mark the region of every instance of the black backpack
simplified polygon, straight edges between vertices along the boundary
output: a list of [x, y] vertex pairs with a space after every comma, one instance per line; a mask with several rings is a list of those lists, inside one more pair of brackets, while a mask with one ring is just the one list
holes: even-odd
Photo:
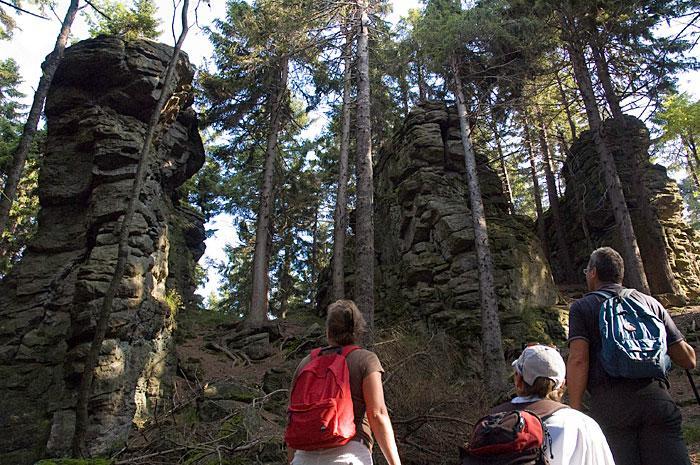
[[544, 421], [557, 411], [567, 407], [563, 404], [549, 400], [540, 400], [535, 402], [519, 404], [506, 403], [495, 408], [487, 415], [483, 417], [476, 423], [469, 442], [465, 447], [460, 447], [460, 465], [549, 465], [548, 454], [551, 459], [551, 439], [544, 425]]

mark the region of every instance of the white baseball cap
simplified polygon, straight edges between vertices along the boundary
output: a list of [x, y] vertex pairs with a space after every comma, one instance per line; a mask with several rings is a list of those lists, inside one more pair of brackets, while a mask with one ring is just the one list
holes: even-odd
[[525, 349], [519, 358], [511, 363], [516, 372], [523, 377], [524, 381], [529, 385], [533, 385], [538, 376], [551, 379], [556, 383], [557, 390], [564, 382], [566, 374], [566, 367], [563, 359], [557, 350], [554, 348], [543, 345], [533, 345]]

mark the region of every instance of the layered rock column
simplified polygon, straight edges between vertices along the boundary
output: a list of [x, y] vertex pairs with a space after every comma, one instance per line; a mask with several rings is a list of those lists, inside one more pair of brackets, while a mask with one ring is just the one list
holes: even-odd
[[[480, 311], [479, 280], [463, 153], [456, 111], [442, 103], [426, 103], [413, 109], [403, 125], [381, 153], [375, 171], [375, 243], [378, 261], [376, 310], [378, 317], [393, 320], [423, 320], [429, 325], [443, 328], [457, 335], [477, 362], [480, 336]], [[508, 204], [499, 178], [476, 148], [478, 172], [487, 218], [488, 233], [495, 266], [495, 281], [505, 343], [515, 346], [533, 334], [528, 331], [536, 327], [547, 334], [561, 334], [562, 324], [556, 314], [544, 315], [541, 310], [557, 302], [557, 292], [539, 242], [533, 233], [531, 221], [508, 214]], [[532, 316], [537, 322], [527, 321]]]
[[[614, 156], [652, 293], [668, 304], [682, 304], [687, 301], [694, 302], [700, 298], [700, 271], [698, 234], [683, 219], [683, 201], [677, 185], [668, 175], [664, 167], [650, 162], [649, 155], [650, 140], [648, 130], [642, 121], [627, 115], [624, 129], [619, 121], [610, 119], [604, 123], [603, 131], [606, 141]], [[615, 225], [613, 213], [606, 198], [604, 180], [600, 169], [599, 160], [590, 132], [586, 130], [572, 143], [562, 173], [567, 188], [561, 203], [566, 240], [578, 275], [583, 285], [583, 275], [579, 270], [586, 266], [591, 250], [601, 246], [611, 246], [621, 251], [621, 240]], [[671, 286], [662, 270], [660, 249], [664, 248], [680, 293], [668, 293]], [[645, 186], [650, 196], [648, 201], [651, 206], [652, 224], [645, 220], [640, 210], [640, 184]], [[545, 217], [550, 239], [554, 237], [551, 219], [546, 212]], [[631, 157], [636, 157], [641, 177], [632, 168], [635, 161]], [[548, 245], [555, 253], [558, 246], [552, 239]], [[555, 268], [555, 275], [562, 271]]]
[[[57, 72], [46, 104], [48, 140], [39, 182], [40, 210], [38, 232], [21, 261], [0, 285], [0, 463], [31, 463], [42, 456], [64, 454], [69, 448], [74, 426], [76, 394], [100, 305], [116, 265], [119, 222], [126, 208], [148, 120], [160, 92], [162, 78], [173, 48], [148, 41], [128, 41], [104, 36], [70, 46]], [[173, 364], [171, 352], [177, 300], [192, 300], [192, 281], [187, 276], [187, 264], [196, 261], [203, 251], [202, 217], [173, 202], [175, 189], [196, 172], [204, 162], [204, 150], [186, 92], [194, 74], [185, 54], [177, 65], [176, 80], [184, 104], [175, 121], [161, 128], [153, 148], [151, 162], [130, 233], [127, 271], [118, 290], [101, 354], [89, 406], [90, 418], [87, 441], [92, 454], [101, 454], [122, 446], [133, 423], [143, 422], [158, 404], [163, 405]], [[178, 229], [178, 257], [171, 257], [172, 229]], [[179, 268], [175, 276], [170, 276], [170, 265]]]

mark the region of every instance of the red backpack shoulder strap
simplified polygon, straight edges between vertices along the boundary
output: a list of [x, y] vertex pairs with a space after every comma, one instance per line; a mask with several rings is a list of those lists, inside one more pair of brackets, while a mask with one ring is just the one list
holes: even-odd
[[569, 407], [562, 403], [547, 399], [543, 399], [527, 405], [526, 410], [530, 411], [536, 414], [543, 422], [556, 412]]
[[311, 360], [312, 360], [318, 357], [323, 348], [321, 347], [320, 347], [312, 350], [310, 353]]

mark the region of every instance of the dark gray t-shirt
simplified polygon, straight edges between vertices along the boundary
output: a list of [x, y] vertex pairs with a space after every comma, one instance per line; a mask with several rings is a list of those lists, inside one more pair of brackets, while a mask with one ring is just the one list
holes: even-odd
[[[595, 393], [597, 387], [609, 383], [612, 379], [600, 365], [598, 358], [602, 345], [599, 323], [600, 304], [605, 300], [600, 296], [592, 293], [587, 293], [580, 299], [574, 302], [570, 307], [569, 322], [569, 337], [568, 342], [578, 339], [585, 339], [589, 344], [589, 368], [587, 389], [591, 394]], [[647, 305], [664, 323], [667, 334], [667, 345], [670, 346], [685, 339], [666, 310], [656, 299], [635, 290], [632, 296]], [[617, 293], [623, 288], [618, 284], [610, 283], [605, 285], [598, 291], [605, 291]]]

